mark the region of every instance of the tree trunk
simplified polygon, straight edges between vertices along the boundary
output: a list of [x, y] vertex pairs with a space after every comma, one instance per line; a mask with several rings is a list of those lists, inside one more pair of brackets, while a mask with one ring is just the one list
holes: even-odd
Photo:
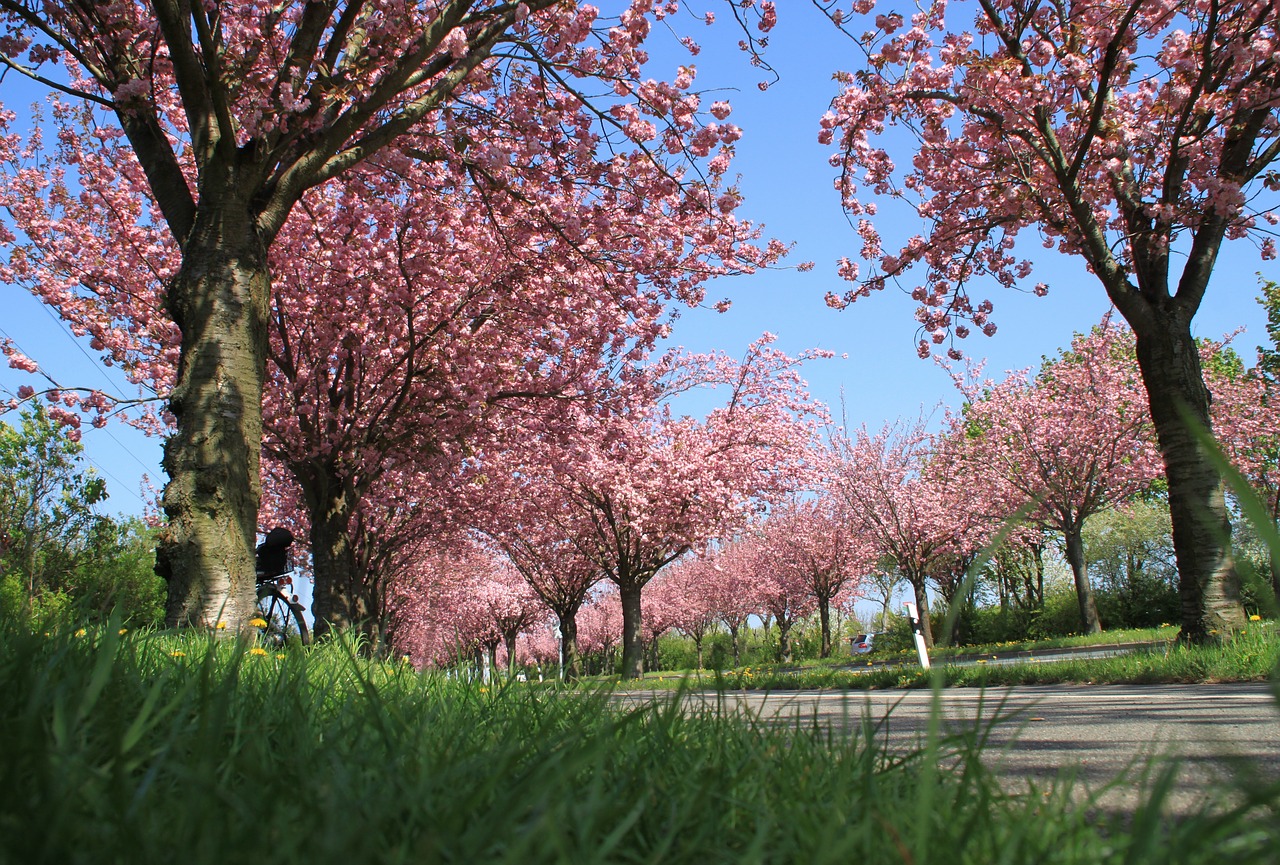
[[508, 679], [514, 680], [516, 676], [517, 665], [516, 660], [517, 640], [519, 632], [518, 628], [514, 629], [507, 629], [503, 634], [504, 643], [507, 654], [507, 673]]
[[351, 521], [356, 503], [354, 491], [331, 474], [321, 470], [306, 473], [294, 472], [300, 481], [309, 511], [311, 552], [313, 561], [315, 634], [318, 638], [330, 632], [355, 629], [376, 643], [381, 606], [376, 590], [371, 587], [369, 577], [360, 567], [351, 535]]
[[1238, 580], [1231, 551], [1230, 526], [1221, 476], [1192, 427], [1197, 425], [1207, 434], [1210, 429], [1208, 391], [1204, 384], [1198, 350], [1190, 332], [1190, 320], [1171, 314], [1153, 315], [1149, 321], [1130, 322], [1135, 332], [1137, 356], [1149, 399], [1151, 413], [1166, 471], [1173, 542], [1179, 576], [1182, 640], [1193, 643], [1207, 642], [1213, 634], [1243, 628], [1246, 618], [1240, 599]]
[[576, 607], [569, 609], [563, 608], [555, 610], [559, 622], [560, 636], [560, 647], [562, 666], [562, 678], [566, 681], [576, 681], [582, 676], [582, 664], [577, 642]]
[[1041, 544], [1037, 544], [1033, 547], [1035, 566], [1035, 571], [1036, 579], [1035, 583], [1036, 591], [1035, 598], [1032, 609], [1043, 609], [1044, 597], [1044, 583], [1045, 567], [1043, 558], [1044, 546]]
[[792, 656], [789, 638], [789, 632], [793, 623], [780, 616], [777, 620], [779, 635], [777, 654], [777, 663], [788, 663], [792, 660]]
[[207, 179], [195, 225], [185, 243], [181, 269], [167, 288], [166, 308], [182, 334], [176, 382], [168, 404], [178, 427], [164, 445], [163, 465], [169, 477], [162, 500], [169, 523], [157, 550], [157, 571], [168, 580], [166, 623], [171, 627], [193, 625], [212, 629], [221, 625], [231, 634], [245, 627], [256, 612], [253, 550], [255, 546], [260, 495], [261, 403], [265, 373], [269, 284], [266, 246], [257, 234], [247, 201], [239, 200], [235, 177], [223, 177], [221, 190], [215, 179]]
[[700, 670], [704, 668], [704, 657], [703, 650], [704, 634], [700, 634], [694, 638], [696, 651], [697, 668]]
[[832, 647], [829, 598], [823, 597], [819, 597], [819, 608], [821, 631], [821, 637], [820, 658], [826, 658], [830, 657]]
[[1269, 550], [1269, 561], [1271, 582], [1276, 606], [1280, 606], [1280, 550]]
[[730, 632], [734, 668], [740, 665], [740, 644], [739, 639], [740, 629], [740, 625], [734, 624], [728, 625]]
[[913, 589], [917, 611], [920, 617], [922, 633], [927, 648], [934, 648], [934, 641], [931, 625], [931, 618], [929, 609], [925, 582], [923, 578], [909, 577], [909, 581]]
[[644, 643], [641, 632], [642, 621], [641, 597], [643, 584], [637, 580], [629, 579], [618, 583], [622, 609], [622, 667], [621, 674], [623, 679], [637, 679], [642, 676], [644, 667], [643, 659]]
[[1095, 598], [1087, 572], [1082, 535], [1082, 526], [1074, 525], [1064, 531], [1067, 560], [1072, 570], [1077, 594], [1082, 632], [1086, 634], [1096, 634], [1102, 631]]

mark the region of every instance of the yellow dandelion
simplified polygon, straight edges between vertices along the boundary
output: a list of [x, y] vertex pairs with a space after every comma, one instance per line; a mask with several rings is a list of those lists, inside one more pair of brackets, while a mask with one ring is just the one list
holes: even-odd
[[255, 617], [249, 621], [249, 625], [256, 628], [267, 628], [267, 622], [263, 618], [259, 617]]
[[261, 647], [254, 647], [249, 650], [250, 655], [266, 656], [268, 654], [267, 650]]
[[80, 638], [86, 636], [86, 628], [81, 628], [74, 632], [74, 637]]
[[287, 656], [283, 653], [277, 653], [276, 656], [277, 659], [283, 659]]
[[126, 628], [120, 628], [118, 632], [118, 635], [123, 635], [127, 633], [128, 629]]
[[225, 630], [228, 626], [227, 622], [223, 621], [219, 621], [215, 627], [219, 630]]
[[1257, 614], [1252, 614], [1254, 615], [1250, 615], [1249, 620], [1252, 622], [1257, 622], [1261, 621], [1261, 616]]
[[178, 658], [185, 657], [186, 653], [179, 650], [174, 651], [170, 652], [171, 657]]

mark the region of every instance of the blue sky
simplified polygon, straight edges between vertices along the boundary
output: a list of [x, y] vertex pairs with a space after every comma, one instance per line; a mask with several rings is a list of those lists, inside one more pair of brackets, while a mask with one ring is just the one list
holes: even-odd
[[[708, 11], [717, 11], [721, 20], [713, 28], [685, 18], [676, 25], [703, 43], [696, 84], [712, 99], [728, 98], [735, 107], [731, 120], [745, 129], [734, 165], [746, 200], [738, 214], [765, 223], [767, 235], [796, 244], [788, 264], [811, 260], [817, 265], [809, 274], [783, 269], [711, 284], [708, 300], [730, 297], [733, 309], [723, 315], [708, 309], [683, 311], [671, 341], [699, 351], [716, 348], [738, 355], [765, 330], [778, 334], [780, 347], [792, 353], [811, 347], [830, 349], [837, 357], [812, 363], [804, 370], [814, 395], [838, 411], [843, 396], [849, 424], [876, 427], [898, 417], [912, 417], [941, 403], [957, 404], [957, 395], [945, 371], [915, 355], [915, 301], [891, 288], [838, 313], [825, 307], [823, 296], [844, 287], [834, 272], [840, 255], [856, 256], [859, 241], [841, 211], [826, 148], [817, 143], [818, 122], [836, 88], [830, 73], [856, 63], [847, 44], [807, 2], [785, 3], [765, 54], [781, 78], [763, 94], [755, 84], [766, 76], [733, 48], [739, 37], [717, 0], [700, 0]], [[1076, 260], [1041, 251], [1034, 236], [1027, 237], [1039, 269], [1032, 280], [1051, 284], [1047, 298], [993, 287], [995, 337], [972, 336], [960, 345], [974, 357], [987, 358], [989, 374], [1034, 365], [1099, 320], [1108, 306], [1101, 288]], [[4, 311], [0, 327], [64, 385], [105, 386], [111, 377], [44, 307], [13, 287], [0, 287]], [[1247, 329], [1235, 345], [1247, 358], [1265, 337], [1264, 316], [1256, 303], [1258, 271], [1268, 272], [1251, 242], [1235, 242], [1227, 245], [1195, 327], [1198, 335], [1217, 337], [1242, 326]], [[83, 428], [88, 458], [105, 474], [111, 496], [109, 509], [136, 514], [144, 508], [138, 485], [145, 471], [158, 486], [162, 481], [159, 442], [115, 423], [104, 430]], [[886, 205], [877, 221], [886, 236], [919, 232], [917, 224]], [[654, 52], [653, 76], [671, 78], [676, 62], [691, 62], [679, 47]], [[24, 373], [1, 369], [0, 388], [11, 391], [32, 379]], [[0, 90], [0, 102], [15, 103], [14, 93], [8, 80]], [[655, 46], [665, 36], [655, 31]]]

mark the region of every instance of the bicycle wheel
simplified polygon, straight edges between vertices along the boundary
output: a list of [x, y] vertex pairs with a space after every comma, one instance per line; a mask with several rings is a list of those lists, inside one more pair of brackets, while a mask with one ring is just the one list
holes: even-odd
[[268, 582], [258, 586], [258, 604], [259, 616], [264, 623], [260, 629], [263, 640], [275, 646], [282, 646], [291, 641], [299, 641], [304, 645], [310, 642], [309, 630], [303, 615], [304, 606], [291, 600], [273, 583]]

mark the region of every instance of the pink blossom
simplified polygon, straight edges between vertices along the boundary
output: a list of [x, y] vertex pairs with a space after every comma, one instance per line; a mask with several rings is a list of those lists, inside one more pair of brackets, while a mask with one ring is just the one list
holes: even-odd
[[35, 361], [23, 354], [15, 350], [5, 352], [8, 356], [8, 361], [11, 368], [33, 373], [39, 371], [39, 366]]
[[468, 39], [465, 31], [458, 27], [454, 27], [446, 36], [442, 43], [442, 48], [456, 59], [460, 59], [466, 56], [469, 51]]

